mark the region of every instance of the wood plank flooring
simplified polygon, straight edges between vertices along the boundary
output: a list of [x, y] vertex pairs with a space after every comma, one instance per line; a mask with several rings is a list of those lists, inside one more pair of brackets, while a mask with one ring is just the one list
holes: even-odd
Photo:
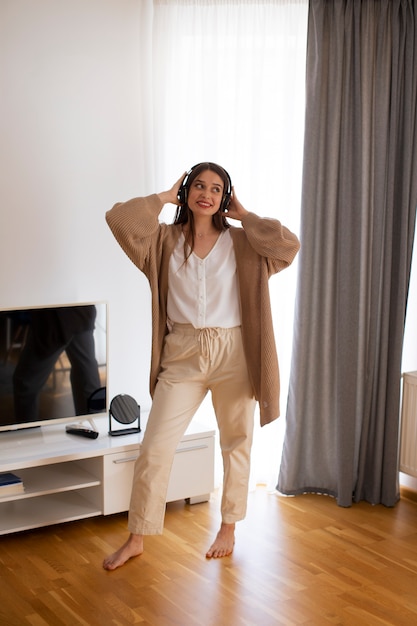
[[125, 514], [80, 521], [0, 538], [0, 626], [123, 626], [133, 624], [144, 626], [324, 626], [328, 625], [365, 626], [409, 626], [417, 624], [417, 504], [404, 498], [393, 509], [361, 503], [347, 509], [339, 507], [332, 498], [310, 495], [288, 498], [269, 493], [260, 486], [250, 496], [247, 519], [237, 526], [236, 548], [232, 556], [218, 560], [206, 560], [204, 555], [218, 529], [220, 493], [215, 493], [209, 503], [190, 506], [180, 502], [168, 504], [164, 535], [147, 538], [143, 555], [113, 572], [105, 572], [101, 566], [103, 557], [117, 548], [127, 535]]

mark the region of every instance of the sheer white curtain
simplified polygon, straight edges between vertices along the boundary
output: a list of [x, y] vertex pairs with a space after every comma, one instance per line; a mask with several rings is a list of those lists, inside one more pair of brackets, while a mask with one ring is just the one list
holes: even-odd
[[[183, 172], [197, 162], [208, 160], [220, 163], [230, 174], [238, 197], [245, 207], [263, 216], [276, 217], [298, 234], [299, 224], [305, 97], [305, 71], [308, 0], [155, 0], [152, 4], [152, 38], [147, 28], [147, 41], [152, 41], [152, 54], [147, 53], [152, 69], [145, 73], [144, 95], [152, 110], [152, 133], [146, 132], [147, 141], [152, 135], [152, 144], [148, 148], [154, 164], [153, 178], [157, 191], [173, 184]], [[282, 379], [281, 418], [272, 425], [256, 429], [253, 456], [253, 483], [264, 482], [275, 486], [280, 460], [291, 350], [293, 310], [296, 282], [296, 264], [270, 281], [275, 326]], [[197, 419], [211, 419], [207, 402]], [[161, 217], [165, 221], [172, 221], [173, 209], [167, 208]]]

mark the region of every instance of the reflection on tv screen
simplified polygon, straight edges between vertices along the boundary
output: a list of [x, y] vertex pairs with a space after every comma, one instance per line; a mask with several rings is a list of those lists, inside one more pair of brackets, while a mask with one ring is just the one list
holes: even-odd
[[107, 387], [107, 328], [105, 303], [76, 305], [0, 311], [0, 426], [29, 425], [43, 421], [91, 414], [97, 410], [91, 399], [97, 397], [97, 390]]

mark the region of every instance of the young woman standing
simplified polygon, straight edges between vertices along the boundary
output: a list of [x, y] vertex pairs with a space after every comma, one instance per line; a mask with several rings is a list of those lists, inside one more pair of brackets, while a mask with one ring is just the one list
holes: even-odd
[[[291, 264], [299, 248], [298, 238], [277, 220], [262, 218], [244, 208], [237, 198], [227, 172], [220, 166], [209, 162], [196, 165], [167, 191], [117, 204], [106, 215], [107, 222], [123, 250], [149, 280], [152, 300], [152, 343], [150, 387], [153, 402], [134, 475], [128, 525], [131, 534], [121, 548], [104, 560], [103, 567], [112, 571], [143, 551], [144, 535], [162, 534], [168, 482], [175, 451], [194, 414], [210, 389], [219, 430], [224, 470], [220, 529], [206, 556], [215, 558], [230, 555], [234, 545], [235, 523], [245, 517], [247, 500], [255, 404], [259, 402], [261, 425], [267, 424], [279, 416], [279, 372], [273, 330], [267, 278]], [[178, 206], [173, 225], [159, 223], [158, 215], [167, 202]], [[241, 222], [242, 228], [230, 226], [225, 215]]]

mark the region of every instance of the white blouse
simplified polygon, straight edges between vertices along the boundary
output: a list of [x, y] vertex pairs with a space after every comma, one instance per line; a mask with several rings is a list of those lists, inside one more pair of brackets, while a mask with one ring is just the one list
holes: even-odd
[[214, 327], [229, 328], [241, 325], [240, 307], [235, 254], [230, 234], [228, 230], [221, 232], [215, 244], [209, 253], [204, 259], [199, 258], [193, 251], [185, 264], [184, 259], [184, 234], [181, 235], [171, 256], [169, 266], [167, 313], [169, 322], [191, 324], [196, 328]]

